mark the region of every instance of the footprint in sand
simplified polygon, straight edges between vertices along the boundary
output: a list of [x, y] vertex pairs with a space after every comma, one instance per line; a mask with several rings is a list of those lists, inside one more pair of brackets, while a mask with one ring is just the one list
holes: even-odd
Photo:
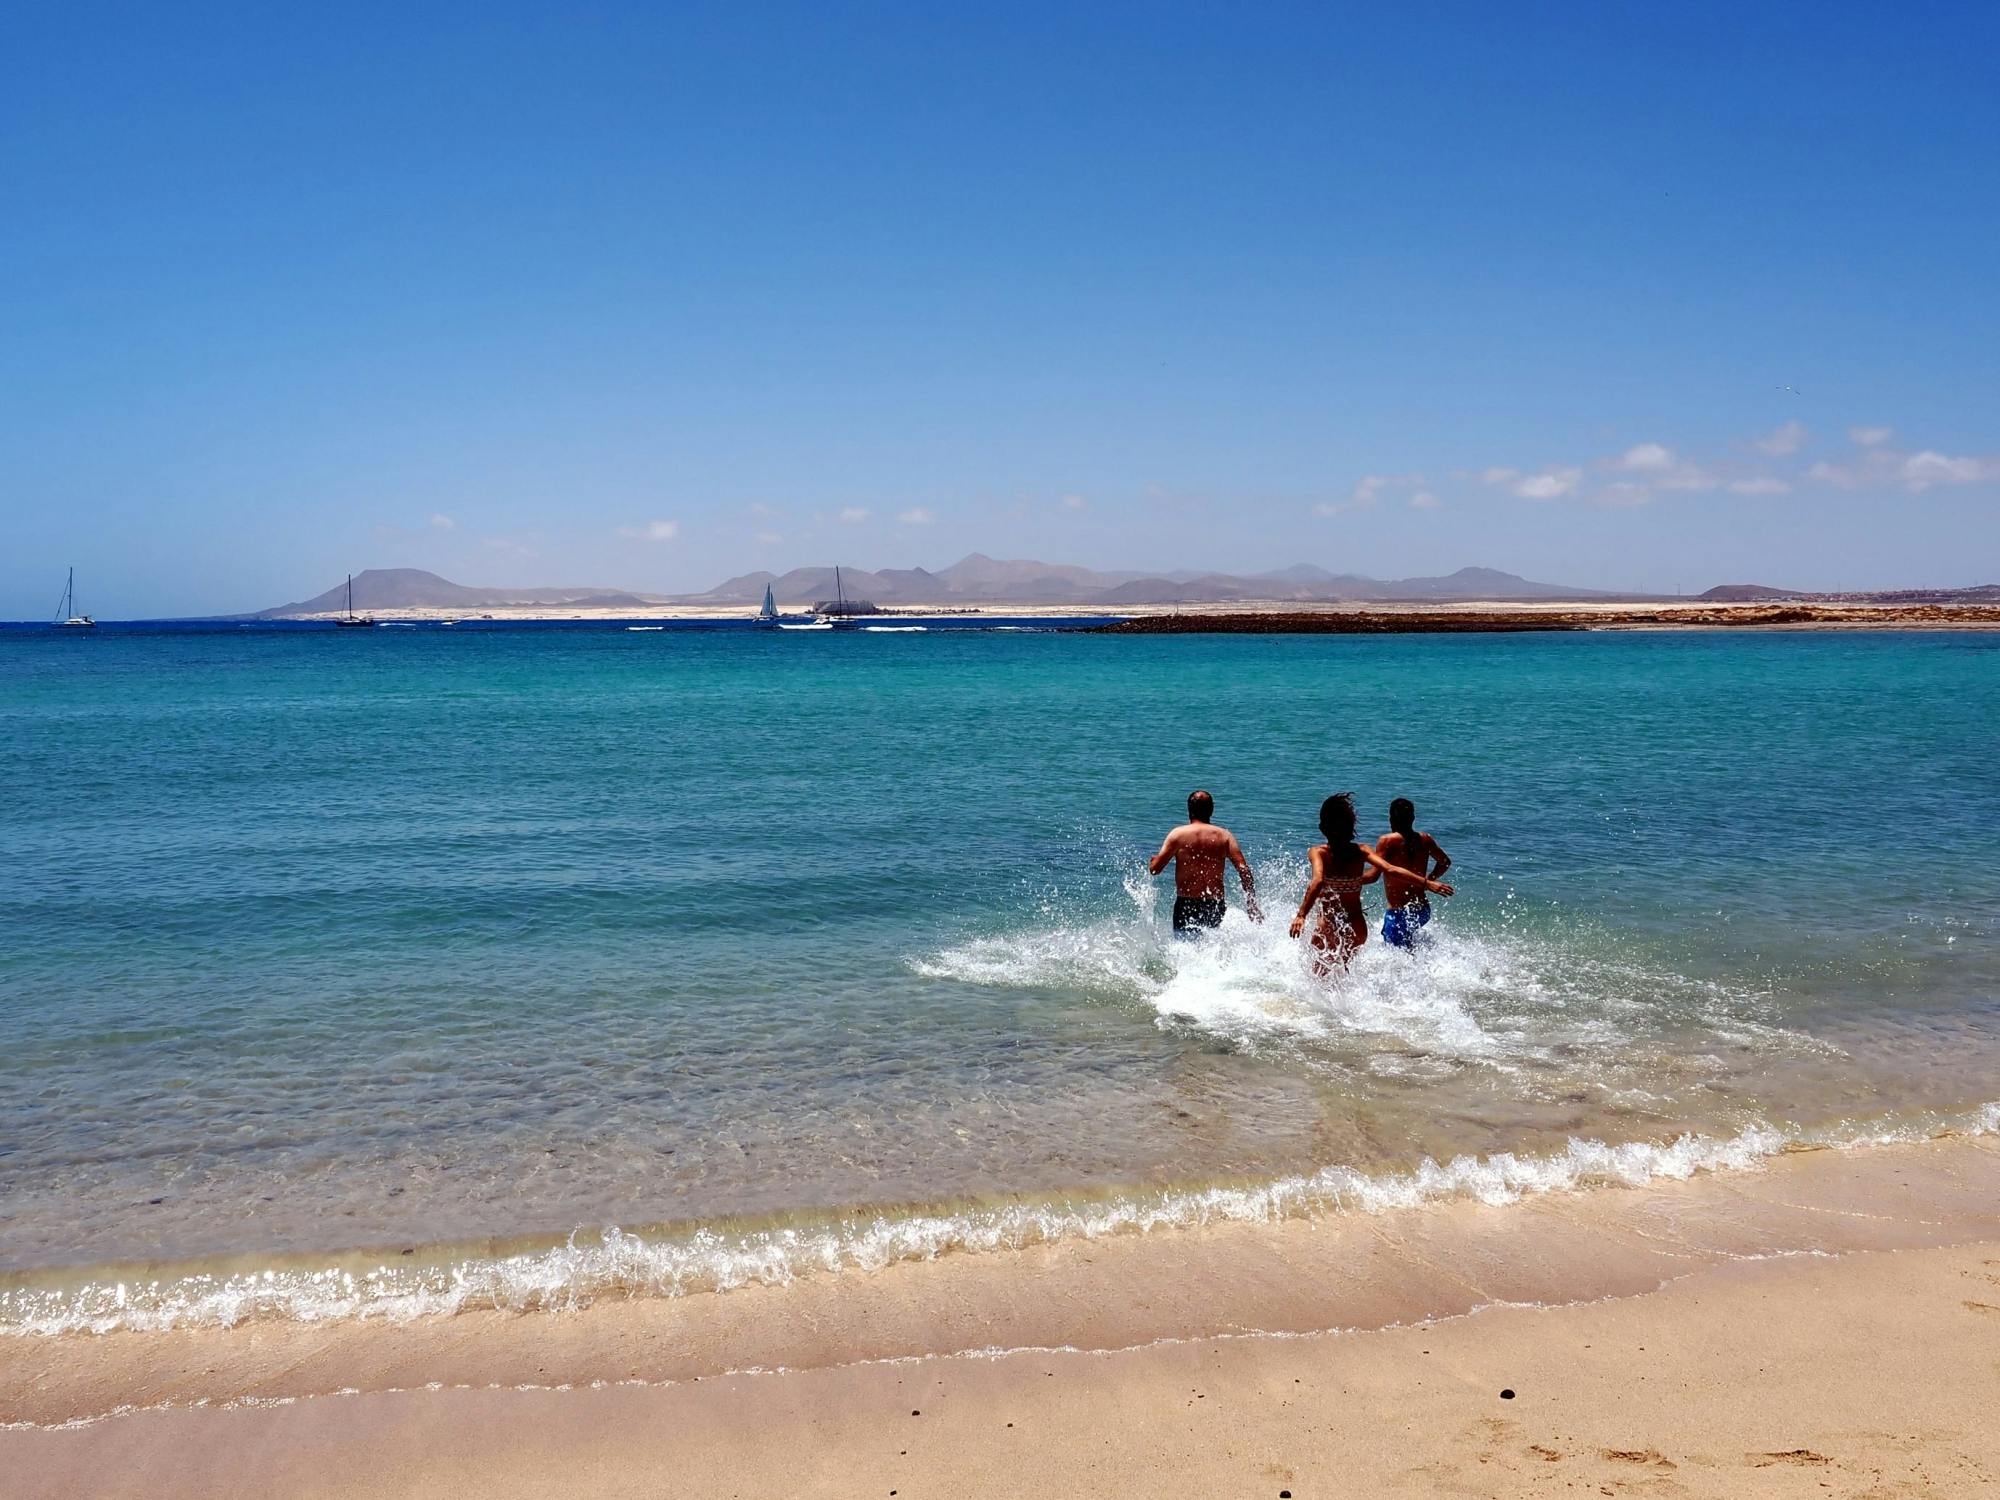
[[1801, 1449], [1747, 1455], [1747, 1460], [1753, 1467], [1766, 1467], [1778, 1464], [1801, 1466], [1822, 1466], [1830, 1464], [1833, 1460], [1810, 1450]]
[[1658, 1451], [1650, 1448], [1635, 1450], [1601, 1450], [1601, 1456], [1606, 1459], [1626, 1463], [1651, 1465], [1671, 1469], [1677, 1468], [1676, 1464]]

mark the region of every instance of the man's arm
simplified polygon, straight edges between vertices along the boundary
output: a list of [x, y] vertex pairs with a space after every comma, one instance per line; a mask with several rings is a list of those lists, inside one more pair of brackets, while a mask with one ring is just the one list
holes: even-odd
[[1423, 839], [1433, 863], [1431, 873], [1434, 878], [1442, 878], [1453, 862], [1432, 837], [1425, 833]]
[[1385, 859], [1370, 846], [1364, 843], [1355, 846], [1366, 862], [1377, 868], [1381, 873], [1401, 877], [1421, 886], [1434, 894], [1449, 896], [1453, 894], [1453, 888], [1438, 880], [1398, 866]]
[[1243, 892], [1246, 912], [1253, 921], [1262, 921], [1261, 907], [1256, 896], [1254, 878], [1250, 867], [1232, 833], [1228, 839], [1226, 850], [1227, 857], [1236, 870]]
[[1149, 862], [1149, 871], [1154, 876], [1161, 874], [1173, 860], [1176, 854], [1175, 846], [1178, 830], [1174, 830], [1167, 835], [1159, 851]]

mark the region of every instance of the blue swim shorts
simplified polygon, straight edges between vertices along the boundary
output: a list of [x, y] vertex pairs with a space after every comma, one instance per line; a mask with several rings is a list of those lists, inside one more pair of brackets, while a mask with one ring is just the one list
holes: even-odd
[[1417, 946], [1418, 932], [1431, 919], [1431, 910], [1428, 902], [1417, 902], [1387, 911], [1382, 924], [1382, 937], [1387, 944], [1406, 949], [1413, 949]]

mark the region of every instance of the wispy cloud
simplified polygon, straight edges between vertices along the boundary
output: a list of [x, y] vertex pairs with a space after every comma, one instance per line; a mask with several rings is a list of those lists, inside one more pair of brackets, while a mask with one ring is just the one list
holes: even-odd
[[1674, 458], [1671, 450], [1657, 443], [1643, 443], [1627, 449], [1614, 466], [1628, 471], [1653, 472], [1669, 470], [1674, 466]]
[[1747, 496], [1765, 496], [1789, 493], [1793, 486], [1785, 480], [1768, 475], [1730, 481], [1727, 487], [1732, 493]]
[[1754, 440], [1753, 446], [1770, 457], [1787, 457], [1799, 453], [1808, 439], [1810, 433], [1801, 421], [1789, 420], [1770, 432]]
[[856, 525], [864, 523], [870, 518], [871, 512], [867, 507], [845, 507], [838, 514], [838, 519], [841, 523], [849, 525]]
[[1865, 446], [1852, 462], [1816, 462], [1807, 473], [1807, 479], [1840, 488], [1894, 487], [1914, 495], [1934, 488], [2000, 483], [2000, 455], [1951, 455], [1928, 449], [1909, 454], [1889, 446], [1886, 441]]
[[913, 507], [900, 512], [897, 518], [899, 522], [908, 525], [930, 525], [936, 520], [935, 514], [929, 509], [921, 507]]
[[1581, 470], [1571, 467], [1551, 467], [1537, 473], [1517, 478], [1510, 486], [1512, 492], [1521, 498], [1533, 500], [1552, 500], [1574, 493], [1581, 481]]
[[457, 529], [458, 523], [452, 516], [442, 513], [432, 513], [429, 518], [429, 524], [433, 529], [443, 532], [449, 532]]
[[483, 538], [483, 545], [491, 550], [519, 558], [530, 559], [537, 557], [538, 553], [534, 548], [518, 538], [504, 535], [494, 535]]
[[761, 531], [755, 534], [754, 540], [761, 546], [773, 546], [781, 544], [785, 539], [781, 534], [770, 531]]
[[1420, 490], [1410, 496], [1408, 502], [1409, 508], [1421, 510], [1433, 510], [1441, 508], [1442, 503], [1435, 494], [1427, 490]]
[[1075, 511], [1081, 511], [1088, 507], [1087, 498], [1080, 494], [1067, 494], [1062, 497], [1061, 503], [1065, 508]]
[[1856, 446], [1869, 447], [1877, 447], [1888, 443], [1894, 435], [1893, 429], [1885, 426], [1856, 426], [1848, 429], [1848, 437]]
[[657, 543], [671, 541], [678, 536], [680, 528], [677, 520], [657, 519], [647, 522], [617, 527], [617, 534], [624, 538]]
[[1330, 517], [1373, 508], [1379, 504], [1385, 493], [1419, 489], [1424, 483], [1424, 476], [1416, 473], [1400, 474], [1366, 474], [1361, 477], [1344, 500], [1317, 501], [1311, 508], [1315, 516]]

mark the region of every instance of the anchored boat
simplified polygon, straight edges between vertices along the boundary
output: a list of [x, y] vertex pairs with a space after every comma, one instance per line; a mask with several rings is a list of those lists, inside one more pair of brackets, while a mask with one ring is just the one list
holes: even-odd
[[54, 623], [59, 628], [95, 628], [97, 623], [94, 618], [77, 610], [74, 595], [74, 567], [68, 569], [68, 576], [64, 595], [58, 609]]

